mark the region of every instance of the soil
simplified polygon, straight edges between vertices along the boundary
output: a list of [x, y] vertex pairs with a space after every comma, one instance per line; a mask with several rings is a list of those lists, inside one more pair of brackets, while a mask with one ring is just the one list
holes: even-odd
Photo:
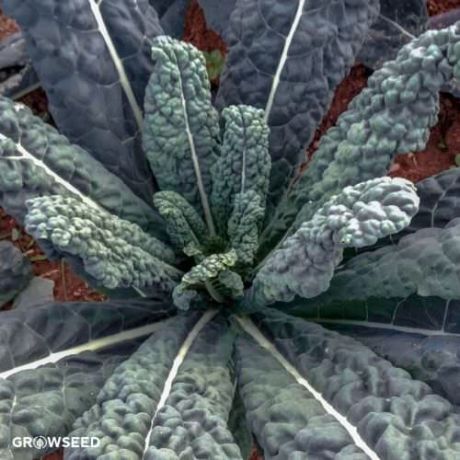
[[[34, 275], [50, 279], [55, 283], [54, 294], [56, 300], [61, 301], [100, 301], [105, 297], [89, 288], [86, 283], [74, 274], [66, 263], [62, 261], [48, 261], [39, 247], [34, 241], [13, 218], [9, 216], [0, 208], [0, 240], [10, 240], [27, 256], [32, 263]], [[3, 308], [9, 308], [9, 304]]]
[[189, 42], [202, 51], [210, 52], [214, 50], [219, 50], [224, 55], [226, 55], [227, 49], [226, 45], [219, 35], [207, 26], [203, 11], [199, 5], [197, 0], [191, 0], [191, 1], [186, 14], [184, 35], [183, 40]]
[[[393, 177], [402, 177], [415, 182], [438, 173], [451, 167], [456, 167], [455, 158], [460, 152], [460, 101], [449, 94], [440, 93], [440, 111], [438, 124], [431, 131], [430, 138], [426, 147], [423, 151], [413, 152], [397, 156], [391, 165], [389, 175]], [[324, 132], [336, 123], [338, 116], [345, 110], [352, 99], [365, 87], [369, 73], [365, 67], [361, 65], [353, 67], [348, 77], [341, 83], [336, 91], [332, 104], [316, 133], [313, 141], [307, 152], [307, 159], [310, 159], [316, 150], [320, 139]]]
[[460, 7], [460, 0], [428, 0], [427, 5], [430, 16], [433, 16], [450, 11]]
[[[396, 158], [390, 170], [390, 175], [408, 178], [413, 181], [418, 181], [455, 165], [455, 156], [460, 153], [460, 101], [447, 94], [442, 94], [439, 123], [433, 129], [426, 149], [422, 152], [413, 152]], [[12, 218], [8, 216], [0, 208], [0, 239], [10, 239], [32, 261], [35, 275], [52, 279], [55, 283], [55, 298], [61, 301], [69, 300], [96, 301], [102, 300], [103, 296], [90, 289], [87, 284], [73, 274], [66, 263], [48, 261], [35, 243]], [[317, 131], [314, 139], [307, 153], [307, 160], [314, 153], [321, 135], [336, 122], [337, 118], [346, 108], [353, 97], [357, 95], [366, 84], [369, 73], [363, 66], [357, 65], [351, 71], [350, 75], [342, 83], [337, 90], [331, 107]], [[219, 35], [207, 27], [203, 13], [196, 0], [191, 0], [187, 13], [184, 40], [189, 41], [203, 51], [219, 50], [222, 54], [226, 55], [226, 47]], [[23, 100], [35, 113], [46, 120], [50, 120], [45, 93], [40, 89], [26, 96]], [[428, 7], [430, 15], [434, 16], [460, 7], [460, 0], [428, 0]], [[2, 14], [0, 9], [0, 39], [19, 30], [15, 22]], [[43, 460], [62, 460], [62, 452], [56, 452], [43, 457]], [[255, 447], [249, 460], [261, 460], [262, 456]]]
[[19, 31], [19, 28], [16, 22], [12, 19], [11, 19], [4, 15], [2, 10], [0, 7], [0, 40], [14, 33]]

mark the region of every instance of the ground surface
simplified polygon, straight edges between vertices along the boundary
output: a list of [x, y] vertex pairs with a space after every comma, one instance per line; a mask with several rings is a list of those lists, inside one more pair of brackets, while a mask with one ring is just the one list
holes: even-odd
[[[424, 151], [398, 157], [391, 168], [390, 175], [405, 177], [414, 182], [454, 166], [456, 155], [460, 155], [460, 101], [444, 93], [441, 97], [441, 109], [439, 123], [433, 130], [427, 147]], [[90, 289], [83, 281], [73, 274], [65, 263], [48, 261], [33, 240], [19, 227], [15, 221], [0, 209], [0, 240], [5, 239], [11, 240], [32, 261], [36, 275], [52, 279], [55, 283], [55, 296], [57, 300], [102, 300], [104, 297]], [[332, 105], [316, 134], [315, 138], [307, 153], [307, 159], [314, 153], [318, 140], [327, 129], [334, 124], [337, 118], [345, 109], [352, 98], [359, 93], [366, 83], [369, 72], [362, 66], [358, 65], [352, 69], [349, 77], [338, 88]], [[205, 20], [196, 0], [191, 0], [186, 19], [186, 28], [184, 39], [191, 42], [204, 51], [218, 50], [224, 54], [227, 48], [217, 34], [207, 28]], [[46, 96], [39, 89], [22, 100], [43, 118], [48, 117], [47, 111]], [[428, 0], [428, 6], [431, 16], [460, 8], [460, 0]], [[0, 13], [0, 39], [18, 30], [15, 23]], [[63, 454], [59, 452], [46, 456], [43, 460], [60, 460]], [[260, 455], [254, 450], [251, 456], [251, 460], [261, 459]]]

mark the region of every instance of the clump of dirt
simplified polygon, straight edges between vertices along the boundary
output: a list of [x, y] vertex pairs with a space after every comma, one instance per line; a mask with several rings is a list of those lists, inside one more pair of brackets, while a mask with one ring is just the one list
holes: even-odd
[[460, 154], [460, 101], [449, 94], [441, 94], [441, 107], [438, 124], [431, 130], [431, 134], [427, 146], [423, 151], [397, 156], [394, 161], [390, 169], [389, 175], [393, 177], [403, 177], [414, 182], [416, 182], [455, 166], [455, 159], [456, 155]]
[[48, 109], [48, 102], [47, 97], [45, 92], [41, 87], [23, 96], [19, 101], [27, 106], [32, 110], [34, 114], [38, 116], [48, 123], [52, 121]]
[[427, 5], [428, 11], [430, 16], [435, 16], [455, 9], [460, 7], [460, 0], [428, 0]]
[[190, 4], [187, 10], [185, 22], [185, 26], [183, 40], [192, 44], [202, 51], [209, 52], [216, 50], [218, 50], [225, 56], [227, 52], [227, 47], [225, 43], [217, 33], [207, 26], [205, 17], [202, 9], [199, 5], [197, 0], [191, 0]]
[[16, 22], [12, 19], [11, 19], [4, 15], [2, 10], [0, 7], [0, 40], [19, 31], [19, 27]]

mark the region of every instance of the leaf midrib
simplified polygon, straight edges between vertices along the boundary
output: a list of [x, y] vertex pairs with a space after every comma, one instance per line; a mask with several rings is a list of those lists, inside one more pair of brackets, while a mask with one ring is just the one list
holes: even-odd
[[371, 460], [381, 460], [377, 454], [366, 442], [361, 436], [355, 426], [353, 425], [328, 402], [324, 398], [321, 393], [316, 390], [276, 348], [275, 345], [268, 341], [267, 339], [252, 321], [248, 317], [236, 316], [234, 317], [244, 331], [248, 334], [264, 349], [294, 378], [297, 383], [305, 388], [323, 408], [327, 413], [336, 419], [347, 432], [355, 444], [367, 454]]
[[[197, 185], [204, 214], [205, 219], [211, 236], [214, 236], [216, 232], [212, 217], [206, 192], [204, 186], [201, 173], [201, 169], [196, 151], [194, 139], [191, 130], [188, 117], [187, 102], [184, 95], [182, 76], [179, 70], [178, 72], [181, 100], [186, 133], [191, 155], [192, 162], [197, 182]], [[177, 65], [179, 69], [179, 65], [176, 59]]]
[[57, 352], [51, 352], [48, 356], [36, 360], [32, 362], [21, 365], [0, 373], [0, 379], [4, 379], [12, 376], [20, 372], [39, 368], [48, 364], [53, 364], [57, 363], [63, 359], [72, 356], [80, 354], [87, 351], [98, 351], [108, 347], [114, 345], [150, 335], [162, 326], [162, 320], [154, 323], [121, 332], [108, 336], [92, 340], [86, 343], [64, 350]]
[[281, 78], [288, 56], [289, 50], [290, 48], [301, 19], [306, 0], [299, 0], [295, 17], [285, 41], [285, 43], [280, 58], [277, 69], [273, 78], [272, 84], [265, 108], [264, 120], [267, 124], [275, 100]]
[[99, 28], [99, 31], [103, 39], [120, 79], [120, 84], [125, 94], [137, 124], [139, 132], [142, 132], [143, 124], [143, 116], [142, 111], [137, 101], [122, 61], [109, 33], [100, 9], [103, 0], [95, 1], [97, 0], [88, 0], [92, 13]]
[[150, 446], [149, 442], [154, 426], [155, 419], [158, 413], [165, 404], [171, 392], [173, 384], [179, 370], [195, 340], [206, 325], [218, 314], [218, 310], [211, 309], [205, 312], [197, 322], [187, 336], [179, 349], [164, 385], [160, 398], [156, 406], [155, 411], [151, 419], [150, 427], [145, 437], [145, 441], [144, 448], [141, 460], [144, 460], [146, 454]]

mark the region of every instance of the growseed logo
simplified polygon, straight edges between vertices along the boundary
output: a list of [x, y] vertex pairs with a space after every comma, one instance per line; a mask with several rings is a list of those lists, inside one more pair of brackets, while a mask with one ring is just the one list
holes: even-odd
[[52, 437], [39, 436], [35, 437], [16, 437], [12, 439], [12, 448], [29, 448], [37, 450], [43, 450], [52, 448], [69, 447], [75, 448], [84, 447], [98, 447], [100, 444], [100, 439], [95, 437]]

